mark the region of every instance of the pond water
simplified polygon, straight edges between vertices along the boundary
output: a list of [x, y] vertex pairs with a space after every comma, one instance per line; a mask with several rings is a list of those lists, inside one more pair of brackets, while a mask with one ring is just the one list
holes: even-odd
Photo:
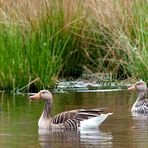
[[46, 131], [38, 130], [37, 123], [42, 111], [44, 102], [41, 101], [28, 103], [27, 96], [22, 96], [20, 95], [16, 96], [8, 94], [0, 94], [0, 148], [15, 148], [19, 147], [24, 148], [36, 148], [40, 147], [47, 148], [63, 148], [61, 147], [68, 148], [87, 147], [116, 148], [133, 148], [148, 148], [148, 119], [144, 117], [135, 117], [131, 116], [130, 109], [136, 98], [136, 94], [132, 92], [122, 91], [117, 92], [84, 93], [72, 92], [57, 94], [53, 94], [54, 98], [53, 109], [52, 114], [54, 115], [58, 113], [63, 111], [70, 110], [78, 108], [89, 108], [108, 107], [109, 112], [110, 111], [115, 113], [106, 119], [99, 128], [98, 130], [90, 130], [81, 132], [69, 131], [66, 132], [62, 131]]

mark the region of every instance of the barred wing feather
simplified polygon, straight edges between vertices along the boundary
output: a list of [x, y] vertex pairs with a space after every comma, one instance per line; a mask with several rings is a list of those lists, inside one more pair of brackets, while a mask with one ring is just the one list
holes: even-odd
[[91, 109], [87, 110], [83, 109], [80, 109], [78, 110], [67, 111], [59, 114], [53, 117], [51, 121], [52, 121], [52, 123], [56, 124], [60, 124], [66, 122], [67, 120], [75, 122], [79, 122], [85, 120], [95, 117], [99, 116], [100, 114], [101, 116], [101, 113], [105, 112], [100, 109]]
[[137, 103], [135, 107], [135, 111], [141, 113], [147, 114], [148, 112], [148, 100], [146, 99], [144, 100], [142, 100], [138, 102]]

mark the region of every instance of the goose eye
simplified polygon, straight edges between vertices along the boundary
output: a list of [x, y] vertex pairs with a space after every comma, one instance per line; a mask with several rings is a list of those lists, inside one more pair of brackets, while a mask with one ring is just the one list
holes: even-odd
[[142, 83], [138, 83], [137, 85], [144, 85]]
[[138, 86], [142, 85], [142, 86], [146, 84], [143, 83], [139, 83], [137, 84]]

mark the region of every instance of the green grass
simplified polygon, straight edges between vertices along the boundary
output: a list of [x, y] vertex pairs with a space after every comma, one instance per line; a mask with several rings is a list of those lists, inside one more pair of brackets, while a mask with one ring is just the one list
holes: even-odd
[[89, 39], [90, 37], [89, 44], [85, 50], [84, 48], [84, 54], [87, 59], [85, 65], [90, 71], [94, 72], [103, 72], [110, 73], [112, 79], [123, 79], [132, 77], [145, 80], [146, 82], [148, 78], [147, 71], [148, 59], [147, 61], [148, 51], [148, 46], [147, 42], [148, 34], [148, 27], [147, 29], [148, 23], [147, 19], [148, 7], [147, 0], [141, 1], [135, 0], [137, 1], [124, 1], [109, 1], [107, 4], [107, 1], [98, 1], [92, 2], [89, 6], [89, 15], [87, 20], [90, 27], [86, 31], [86, 35]]
[[[19, 26], [19, 24], [1, 24], [0, 27], [1, 34], [0, 37], [0, 53], [1, 51], [0, 63], [1, 67], [0, 72], [0, 89], [9, 91], [12, 90], [17, 91], [29, 89], [30, 86], [33, 89], [49, 88], [55, 83], [58, 78], [59, 74], [68, 70], [68, 65], [70, 68], [74, 67], [76, 63], [73, 63], [71, 60], [68, 64], [66, 59], [75, 58], [75, 48], [79, 43], [78, 39], [75, 37], [74, 32], [80, 31], [72, 29], [81, 24], [80, 23], [81, 19], [79, 15], [74, 17], [69, 24], [65, 24], [64, 11], [61, 7], [57, 13], [57, 8], [51, 9], [47, 8], [46, 12], [50, 11], [48, 16], [48, 14], [40, 19], [34, 20], [30, 20], [30, 26], [26, 25], [27, 26]], [[63, 72], [63, 67], [66, 67], [64, 71]], [[56, 8], [56, 3], [54, 5]], [[44, 16], [44, 14], [41, 15]]]
[[132, 1], [112, 1], [105, 0], [103, 1], [90, 1], [76, 0], [72, 2], [69, 0], [47, 0], [49, 1], [42, 0], [26, 2], [27, 1], [23, 0], [19, 3], [11, 1], [12, 3], [5, 2], [1, 5], [0, 20], [0, 68], [0, 89], [8, 91], [22, 91], [38, 89], [49, 88], [56, 83], [59, 77], [68, 76], [78, 77], [83, 71], [109, 73], [112, 80], [113, 79], [123, 79], [131, 77], [147, 81], [148, 77], [147, 71], [148, 69], [148, 42], [148, 30], [147, 26], [148, 22], [147, 18], [148, 10], [147, 0], [139, 1], [138, 0]]
[[[148, 72], [147, 74], [148, 68], [148, 41], [147, 43], [148, 37], [148, 20], [147, 16], [148, 12], [148, 3], [147, 5], [146, 1], [141, 2], [137, 1], [138, 2], [134, 5], [135, 11], [133, 12], [135, 23], [133, 25], [134, 43], [134, 50], [132, 50], [132, 57], [131, 61], [132, 61], [131, 65], [132, 71], [133, 76], [140, 78], [148, 82]], [[139, 8], [141, 9], [138, 9]]]

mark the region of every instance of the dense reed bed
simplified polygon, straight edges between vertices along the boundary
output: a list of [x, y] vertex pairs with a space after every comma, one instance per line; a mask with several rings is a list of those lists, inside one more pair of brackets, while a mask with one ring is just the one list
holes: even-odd
[[68, 76], [72, 76], [77, 77], [81, 75], [83, 71], [103, 73], [109, 73], [112, 79], [124, 79], [130, 77], [142, 78], [142, 79], [147, 80], [148, 60], [148, 46], [147, 42], [148, 36], [147, 20], [148, 8], [148, 1], [146, 0], [141, 1], [135, 0], [130, 1], [126, 0], [115, 1], [111, 0], [77, 0], [73, 1], [69, 0], [34, 0], [30, 1], [22, 0], [1, 1], [0, 6], [0, 68], [0, 89], [3, 90], [24, 91], [34, 89], [49, 88], [56, 83], [59, 77]]
[[[91, 52], [89, 47], [86, 51], [87, 57], [93, 62], [85, 64], [94, 69], [94, 68], [98, 71], [105, 71], [110, 74], [114, 79], [121, 78], [135, 77], [139, 79], [143, 79], [147, 81], [148, 75], [146, 74], [148, 62], [147, 58], [148, 48], [146, 41], [148, 38], [148, 23], [147, 19], [148, 7], [148, 0], [140, 1], [131, 1], [127, 0], [125, 1], [119, 0], [121, 1], [114, 1], [111, 0], [107, 1], [94, 1], [88, 6], [91, 10], [90, 16], [88, 18], [90, 25], [89, 24], [91, 35], [93, 41], [91, 42], [92, 46]], [[98, 69], [95, 68], [98, 67]]]

